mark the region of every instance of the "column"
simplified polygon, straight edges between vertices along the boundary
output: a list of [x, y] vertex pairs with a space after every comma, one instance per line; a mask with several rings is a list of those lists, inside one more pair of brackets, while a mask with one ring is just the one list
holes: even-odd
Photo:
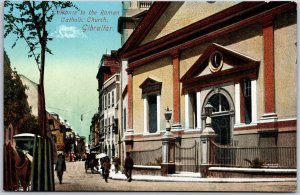
[[148, 100], [146, 96], [144, 99], [144, 133], [148, 133]]
[[160, 100], [161, 98], [160, 94], [157, 94], [157, 131], [159, 132], [161, 130], [160, 121], [160, 105], [161, 101]]
[[185, 94], [185, 129], [189, 129], [189, 112], [190, 114], [189, 105], [189, 94]]
[[235, 83], [235, 125], [239, 125], [240, 123], [240, 85], [239, 83]]
[[133, 117], [132, 119], [133, 111], [133, 91], [132, 72], [130, 71], [128, 71], [128, 129], [131, 130], [133, 129]]
[[202, 119], [201, 104], [201, 96], [200, 92], [197, 92], [196, 95], [196, 99], [197, 115], [197, 129], [201, 129], [202, 127]]
[[256, 80], [252, 80], [251, 83], [251, 97], [252, 113], [252, 122], [250, 123], [257, 123], [257, 91], [256, 87], [257, 89], [256, 85], [257, 81]]
[[179, 51], [177, 50], [171, 54], [172, 56], [173, 74], [173, 125], [180, 127], [180, 98], [179, 79]]
[[264, 106], [265, 110], [265, 114], [271, 114], [269, 113], [275, 114], [275, 90], [274, 69], [274, 40], [273, 23], [272, 18], [269, 18], [264, 21], [263, 28], [263, 33], [264, 53], [264, 92], [265, 90], [264, 96], [265, 104]]

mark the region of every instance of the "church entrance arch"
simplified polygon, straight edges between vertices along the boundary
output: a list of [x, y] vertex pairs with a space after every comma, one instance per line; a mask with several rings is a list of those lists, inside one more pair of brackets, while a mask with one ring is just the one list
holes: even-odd
[[[234, 107], [232, 99], [228, 92], [223, 89], [221, 89], [217, 91], [219, 92], [215, 92], [215, 90], [211, 91], [206, 98], [203, 108], [204, 110], [206, 104], [210, 103], [213, 107], [213, 112], [211, 116], [212, 120], [212, 127], [216, 133], [216, 137], [215, 141], [219, 144], [223, 145], [227, 145], [231, 143], [232, 137], [232, 133], [234, 117]], [[203, 113], [205, 113], [203, 109]]]

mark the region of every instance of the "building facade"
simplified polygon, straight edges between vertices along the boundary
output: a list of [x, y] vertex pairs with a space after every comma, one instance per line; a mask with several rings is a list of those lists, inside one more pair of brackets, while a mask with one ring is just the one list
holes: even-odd
[[[205, 126], [205, 107], [209, 102], [214, 108], [212, 115], [212, 124], [217, 136], [216, 140], [219, 144], [245, 147], [252, 146], [296, 146], [296, 119], [297, 115], [296, 94], [297, 23], [296, 4], [291, 2], [155, 2], [119, 51], [119, 56], [122, 61], [121, 74], [127, 74], [123, 82], [128, 84], [122, 87], [122, 99], [127, 102], [127, 107], [123, 107], [124, 111], [128, 113], [123, 115], [124, 128], [126, 132], [124, 137], [127, 151], [135, 151], [152, 149], [161, 144], [161, 138], [165, 130], [164, 112], [167, 107], [172, 110], [172, 131], [179, 145], [188, 146], [198, 140], [201, 133]], [[127, 97], [123, 95], [126, 90]]]
[[[65, 157], [69, 160], [71, 159], [72, 154], [76, 153], [76, 144], [75, 131], [70, 125], [67, 121], [60, 117], [58, 113], [50, 112], [46, 111], [46, 115], [48, 123], [47, 124], [47, 130], [50, 135], [51, 136], [53, 141], [54, 149], [57, 153], [65, 153]], [[23, 75], [20, 75], [23, 84], [27, 87], [26, 91], [25, 91], [28, 97], [28, 103], [32, 110], [32, 114], [37, 117], [38, 115], [38, 91], [37, 93], [38, 86], [37, 84], [29, 79]], [[54, 161], [56, 158], [55, 156]]]
[[[128, 127], [128, 77], [127, 73], [128, 63], [128, 58], [122, 58], [118, 55], [119, 62], [120, 66], [120, 87], [119, 91], [120, 97], [118, 108], [118, 121], [119, 119], [118, 125], [120, 141], [119, 150], [120, 151], [119, 155], [122, 164], [125, 157], [126, 148], [125, 139], [125, 133], [132, 131]], [[123, 13], [122, 14], [118, 21], [118, 31], [121, 35], [121, 45], [123, 46], [139, 24], [141, 20], [142, 20], [153, 3], [154, 2], [148, 1], [129, 1], [127, 2], [122, 2]]]
[[119, 72], [120, 68], [118, 59], [116, 51], [112, 51], [111, 54], [107, 54], [103, 55], [101, 61], [97, 75], [99, 96], [99, 117], [98, 117], [100, 133], [99, 134], [99, 148], [100, 152], [107, 153], [110, 158], [114, 157], [119, 150], [118, 117], [119, 92], [120, 82], [120, 77]]

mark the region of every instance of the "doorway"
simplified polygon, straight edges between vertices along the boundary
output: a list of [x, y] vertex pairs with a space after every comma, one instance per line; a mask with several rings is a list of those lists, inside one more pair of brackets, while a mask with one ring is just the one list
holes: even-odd
[[212, 120], [212, 127], [214, 130], [216, 134], [216, 143], [223, 145], [225, 145], [230, 144], [231, 138], [231, 121], [230, 106], [229, 102], [225, 96], [221, 93], [216, 93], [211, 96], [208, 101], [213, 107], [213, 112], [211, 116]]

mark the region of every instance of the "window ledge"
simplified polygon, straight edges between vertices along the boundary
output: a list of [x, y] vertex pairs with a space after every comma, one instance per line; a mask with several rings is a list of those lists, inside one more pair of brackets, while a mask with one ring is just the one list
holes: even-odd
[[199, 128], [195, 128], [197, 129], [184, 129], [185, 132], [201, 132], [203, 130]]
[[145, 132], [144, 131], [143, 136], [155, 136], [160, 135], [160, 132], [151, 133], [147, 132]]
[[255, 126], [258, 124], [256, 123], [251, 123], [249, 124], [241, 123], [239, 124], [234, 124], [234, 128], [247, 127]]

